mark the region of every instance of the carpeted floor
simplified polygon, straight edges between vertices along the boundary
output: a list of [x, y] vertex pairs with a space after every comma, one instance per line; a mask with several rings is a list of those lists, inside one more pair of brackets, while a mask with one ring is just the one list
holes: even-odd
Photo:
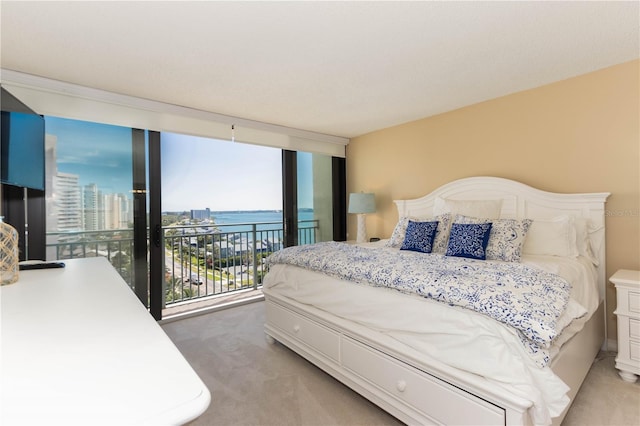
[[[164, 324], [163, 328], [211, 391], [212, 401], [207, 411], [190, 424], [194, 426], [295, 425], [391, 425], [402, 425], [399, 421], [318, 369], [280, 344], [270, 345], [265, 341], [262, 327], [264, 322], [264, 302], [258, 302]], [[563, 424], [571, 426], [604, 425], [640, 425], [640, 381], [630, 385], [620, 379], [614, 367], [615, 354], [605, 352], [596, 360]]]

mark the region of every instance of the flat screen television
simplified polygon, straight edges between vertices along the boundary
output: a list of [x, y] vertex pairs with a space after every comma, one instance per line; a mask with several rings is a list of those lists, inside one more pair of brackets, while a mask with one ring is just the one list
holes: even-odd
[[[0, 131], [1, 135], [0, 150], [0, 183], [40, 190], [45, 190], [45, 125], [44, 118], [38, 114], [27, 112], [7, 111], [4, 107], [4, 98], [1, 115]], [[5, 96], [6, 91], [2, 90]]]

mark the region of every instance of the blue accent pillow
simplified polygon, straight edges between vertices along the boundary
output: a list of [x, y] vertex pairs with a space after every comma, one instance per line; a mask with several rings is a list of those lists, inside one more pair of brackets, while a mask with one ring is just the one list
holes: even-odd
[[431, 253], [433, 248], [433, 243], [438, 225], [438, 221], [426, 222], [418, 222], [409, 220], [406, 231], [404, 240], [399, 250], [408, 250], [426, 253]]
[[486, 260], [486, 249], [488, 244], [492, 223], [468, 224], [453, 223], [450, 234], [447, 250], [445, 256], [454, 256], [482, 260]]

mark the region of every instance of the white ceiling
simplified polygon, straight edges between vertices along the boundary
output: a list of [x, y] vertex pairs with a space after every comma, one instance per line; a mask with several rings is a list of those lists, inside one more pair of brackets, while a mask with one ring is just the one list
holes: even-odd
[[597, 70], [640, 57], [640, 1], [615, 2], [257, 2], [148, 2], [25, 2], [1, 0], [1, 68], [12, 70], [117, 93], [238, 117], [344, 137], [351, 137]]

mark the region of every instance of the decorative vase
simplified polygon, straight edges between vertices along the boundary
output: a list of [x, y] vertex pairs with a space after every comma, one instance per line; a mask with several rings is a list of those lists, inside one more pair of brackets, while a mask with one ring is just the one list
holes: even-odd
[[6, 285], [18, 281], [19, 275], [19, 269], [18, 264], [19, 260], [18, 241], [18, 233], [15, 228], [8, 224], [3, 222], [3, 217], [0, 216], [0, 285]]

